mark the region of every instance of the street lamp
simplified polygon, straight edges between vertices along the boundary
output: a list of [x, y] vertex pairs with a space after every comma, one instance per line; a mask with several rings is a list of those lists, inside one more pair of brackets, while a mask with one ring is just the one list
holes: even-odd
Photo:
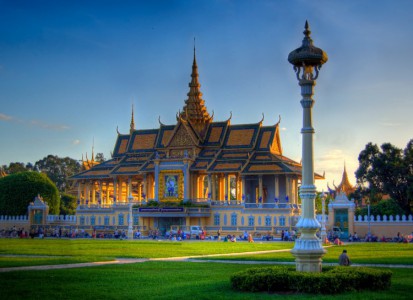
[[128, 238], [129, 240], [133, 240], [133, 219], [132, 212], [133, 200], [133, 196], [130, 194], [128, 198], [129, 201], [128, 206], [129, 204], [129, 209], [128, 226]]
[[316, 232], [320, 229], [320, 224], [315, 217], [315, 208], [316, 188], [314, 180], [313, 136], [314, 130], [312, 123], [313, 91], [321, 66], [328, 61], [327, 54], [321, 49], [314, 46], [310, 36], [311, 32], [307, 21], [306, 20], [302, 46], [292, 51], [288, 56], [288, 60], [294, 67], [297, 79], [301, 89], [303, 113], [302, 144], [302, 184], [300, 188], [300, 196], [302, 200], [302, 210], [301, 217], [296, 226], [301, 233], [300, 238], [295, 241], [295, 245], [291, 252], [296, 259], [296, 270], [306, 272], [321, 272], [321, 258], [326, 252], [322, 246], [321, 240], [316, 236]]

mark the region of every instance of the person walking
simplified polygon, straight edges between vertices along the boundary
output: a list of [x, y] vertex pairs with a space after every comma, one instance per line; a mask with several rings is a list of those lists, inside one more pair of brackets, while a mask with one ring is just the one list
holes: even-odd
[[342, 254], [339, 257], [339, 265], [342, 266], [350, 266], [351, 264], [351, 262], [347, 254], [347, 250], [343, 250]]

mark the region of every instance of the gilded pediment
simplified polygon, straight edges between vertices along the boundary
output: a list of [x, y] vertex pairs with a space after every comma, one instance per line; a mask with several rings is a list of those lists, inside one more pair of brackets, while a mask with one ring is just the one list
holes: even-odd
[[190, 147], [195, 146], [198, 144], [194, 141], [196, 141], [196, 137], [194, 133], [192, 133], [190, 128], [181, 123], [169, 142], [168, 147]]

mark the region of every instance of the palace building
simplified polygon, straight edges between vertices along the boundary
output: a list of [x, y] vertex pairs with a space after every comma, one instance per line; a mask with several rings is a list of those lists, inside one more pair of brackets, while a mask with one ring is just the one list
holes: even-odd
[[[284, 156], [279, 133], [279, 122], [270, 126], [263, 126], [263, 120], [252, 124], [231, 124], [231, 117], [224, 121], [215, 121], [213, 116], [208, 111], [201, 94], [195, 51], [188, 95], [183, 107], [176, 115], [176, 123], [167, 125], [160, 122], [158, 129], [145, 129], [135, 128], [133, 106], [129, 133], [118, 133], [111, 159], [99, 164], [93, 163], [84, 164], [84, 171], [71, 177], [77, 189], [78, 206], [77, 211], [77, 225], [87, 230], [92, 228], [105, 229], [126, 229], [133, 221], [133, 229], [145, 232], [156, 228], [165, 233], [173, 224], [184, 227], [197, 225], [213, 231], [241, 232], [245, 230], [257, 232], [272, 232], [293, 227], [300, 214], [300, 204], [298, 200], [298, 188], [302, 168], [300, 164]], [[132, 210], [132, 218], [128, 217]]]

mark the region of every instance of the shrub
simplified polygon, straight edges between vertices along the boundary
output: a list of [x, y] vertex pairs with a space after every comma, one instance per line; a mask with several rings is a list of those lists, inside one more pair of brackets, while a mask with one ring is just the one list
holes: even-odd
[[232, 275], [230, 279], [232, 287], [241, 291], [254, 292], [264, 291], [269, 292], [288, 292], [286, 291], [316, 294], [336, 294], [340, 293], [367, 289], [376, 290], [382, 290], [390, 287], [392, 272], [368, 268], [350, 267], [338, 267], [326, 268], [320, 273], [297, 272], [292, 267], [267, 267], [265, 268], [252, 268]]
[[39, 193], [48, 204], [50, 214], [58, 214], [60, 207], [60, 200], [58, 191], [55, 185], [47, 176], [47, 175], [31, 171], [27, 171], [9, 175], [0, 179], [0, 215], [23, 215], [27, 214], [27, 208], [30, 202], [32, 202]]

